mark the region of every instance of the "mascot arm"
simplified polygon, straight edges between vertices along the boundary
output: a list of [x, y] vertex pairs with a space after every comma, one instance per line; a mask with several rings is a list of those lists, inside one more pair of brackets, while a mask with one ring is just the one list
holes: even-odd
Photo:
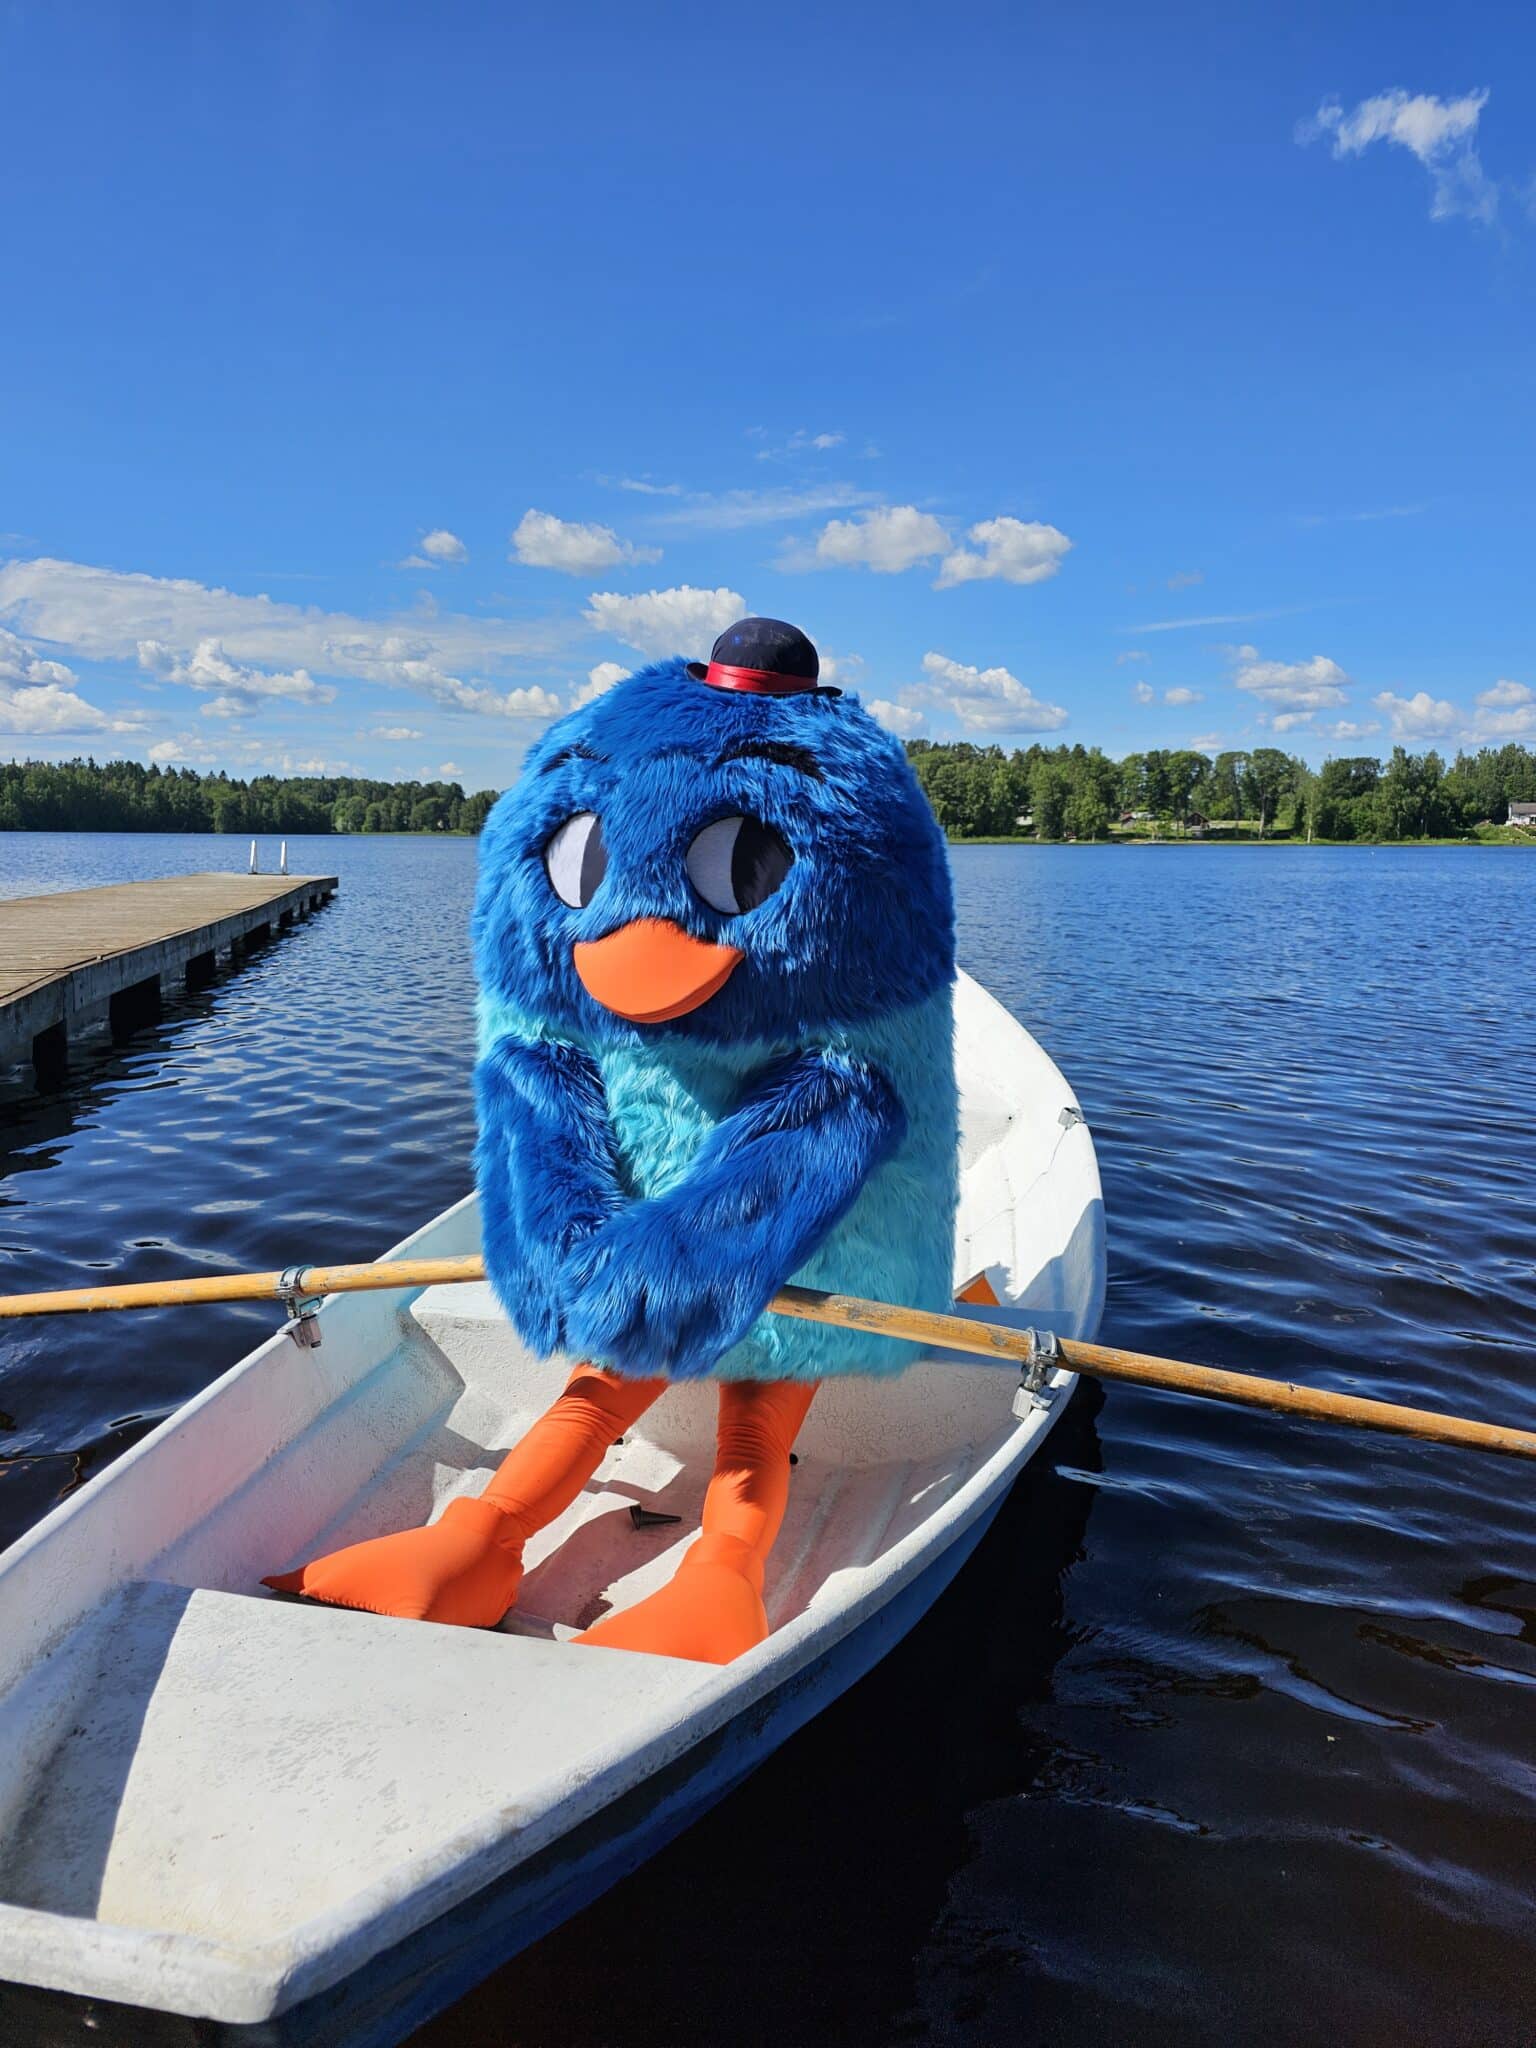
[[571, 1249], [611, 1218], [625, 1200], [618, 1178], [604, 1088], [595, 1063], [579, 1049], [557, 1042], [502, 1039], [493, 1044], [476, 1064], [475, 1079], [480, 1131], [475, 1158], [487, 1273], [496, 1294], [526, 1343], [542, 1355], [566, 1348], [561, 1268]]
[[779, 1286], [805, 1262], [854, 1201], [870, 1174], [903, 1139], [907, 1119], [894, 1089], [880, 1071], [851, 1057], [814, 1051], [776, 1067], [732, 1115], [714, 1128], [682, 1181], [662, 1195], [626, 1206], [569, 1254], [563, 1275], [569, 1348], [632, 1376], [688, 1378], [706, 1374], [748, 1331]]

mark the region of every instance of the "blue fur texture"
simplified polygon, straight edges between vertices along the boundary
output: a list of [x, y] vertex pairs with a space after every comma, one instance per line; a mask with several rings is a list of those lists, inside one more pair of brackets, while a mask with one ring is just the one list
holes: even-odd
[[[910, 1346], [762, 1314], [784, 1280], [942, 1307], [951, 1287], [957, 1120], [952, 1041], [953, 920], [944, 843], [899, 746], [851, 698], [738, 696], [702, 686], [678, 660], [642, 671], [548, 730], [492, 816], [483, 838], [474, 937], [482, 994], [477, 1171], [488, 1274], [529, 1345], [587, 1356], [640, 1376], [821, 1377], [830, 1372], [899, 1370], [915, 1355]], [[575, 975], [570, 949], [644, 917], [669, 919], [699, 938], [732, 944], [746, 955], [722, 989], [689, 1015], [661, 1025], [628, 1024], [591, 999]], [[783, 885], [756, 909], [727, 918], [695, 894], [684, 867], [688, 845], [707, 824], [742, 811], [775, 826], [794, 854]], [[600, 816], [609, 867], [585, 909], [569, 909], [550, 887], [542, 853], [560, 824], [582, 810]], [[819, 775], [777, 759], [729, 757], [749, 741], [804, 751]]]

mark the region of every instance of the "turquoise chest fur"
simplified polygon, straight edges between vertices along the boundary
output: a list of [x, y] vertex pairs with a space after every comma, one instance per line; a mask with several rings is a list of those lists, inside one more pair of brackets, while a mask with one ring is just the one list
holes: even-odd
[[[953, 1065], [952, 993], [947, 986], [918, 1003], [874, 1020], [809, 1033], [801, 1048], [844, 1052], [880, 1070], [894, 1086], [906, 1116], [907, 1132], [894, 1153], [872, 1173], [851, 1207], [792, 1279], [797, 1284], [939, 1310], [952, 1296], [958, 1111]], [[629, 1046], [594, 1040], [582, 1045], [599, 1067], [621, 1167], [632, 1194], [643, 1199], [663, 1194], [682, 1181], [707, 1133], [734, 1110], [754, 1078], [792, 1048], [760, 1040], [726, 1045], [648, 1036]], [[718, 1363], [714, 1376], [730, 1378], [820, 1378], [835, 1373], [890, 1373], [911, 1364], [915, 1350], [900, 1341], [770, 1316], [764, 1315]], [[505, 1034], [528, 1043], [554, 1034], [504, 1003], [482, 1001], [482, 1047]], [[719, 1256], [729, 1260], [732, 1248], [722, 1242]]]

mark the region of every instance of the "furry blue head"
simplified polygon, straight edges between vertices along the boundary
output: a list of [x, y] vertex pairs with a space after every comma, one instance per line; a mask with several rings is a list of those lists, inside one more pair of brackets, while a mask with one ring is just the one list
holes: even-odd
[[474, 931], [478, 972], [486, 995], [590, 1043], [625, 1043], [658, 1032], [726, 1044], [751, 1039], [800, 1043], [808, 1033], [881, 1015], [930, 995], [954, 976], [953, 910], [944, 841], [899, 744], [851, 697], [809, 687], [782, 696], [706, 686], [701, 667], [678, 658], [643, 669], [549, 728], [490, 817], [483, 838]]

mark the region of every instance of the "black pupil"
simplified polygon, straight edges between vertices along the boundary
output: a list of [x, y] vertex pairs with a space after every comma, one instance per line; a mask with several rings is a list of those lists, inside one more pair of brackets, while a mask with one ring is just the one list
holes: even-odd
[[578, 889], [579, 902], [583, 908], [588, 904], [603, 879], [607, 864], [606, 849], [600, 821], [594, 821], [584, 843]]
[[777, 832], [754, 817], [744, 816], [733, 847], [731, 878], [733, 892], [742, 911], [753, 910], [778, 889], [789, 869], [792, 857], [786, 844]]

